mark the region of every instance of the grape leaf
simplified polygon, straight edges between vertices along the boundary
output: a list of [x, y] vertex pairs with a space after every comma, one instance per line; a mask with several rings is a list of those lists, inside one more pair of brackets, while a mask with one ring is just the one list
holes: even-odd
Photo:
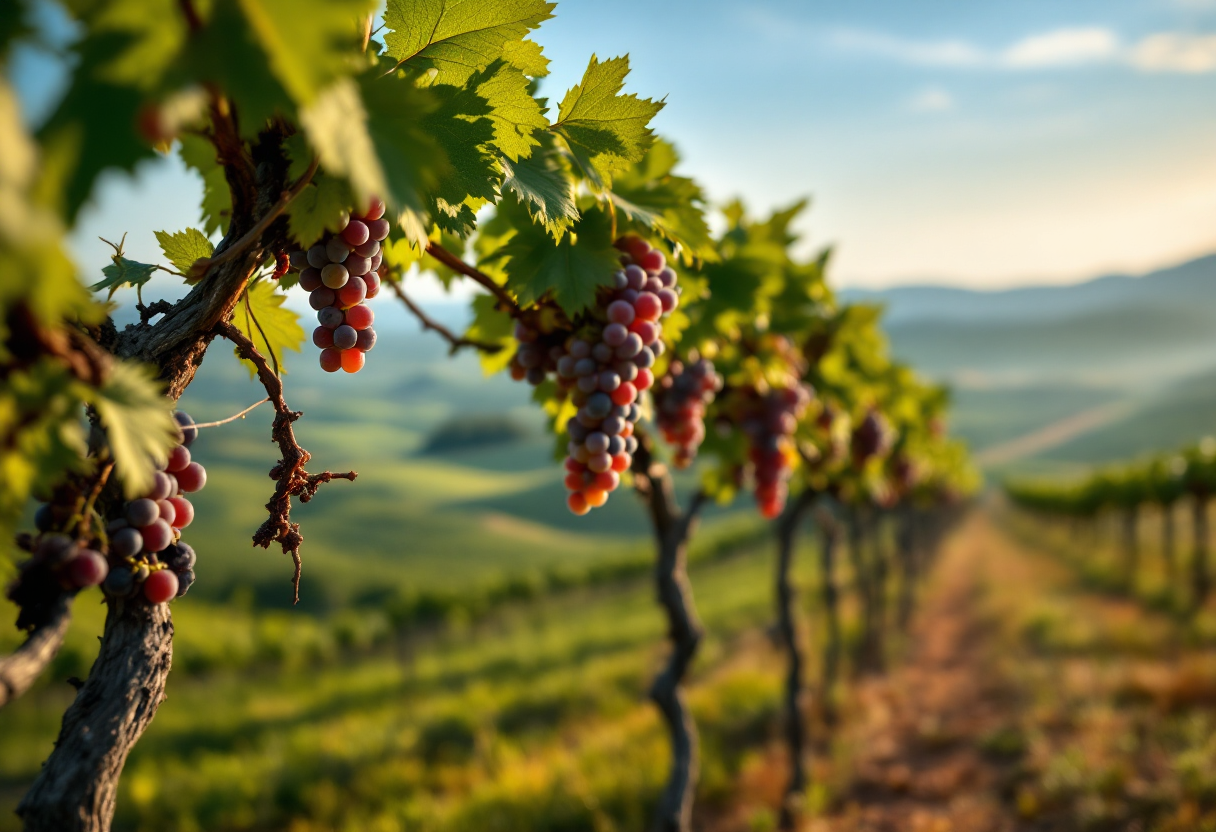
[[156, 269], [155, 265], [145, 264], [130, 260], [116, 252], [112, 257], [112, 263], [101, 270], [105, 278], [101, 281], [89, 287], [91, 291], [109, 290], [108, 297], [112, 297], [116, 291], [126, 285], [141, 287], [147, 283]]
[[518, 41], [509, 41], [505, 43], [502, 52], [502, 58], [525, 75], [534, 78], [547, 77], [549, 61], [543, 54], [542, 47], [534, 41], [526, 38]]
[[679, 247], [686, 264], [695, 259], [714, 260], [717, 256], [712, 236], [704, 215], [705, 197], [699, 185], [691, 179], [674, 175], [672, 171], [680, 159], [673, 146], [659, 138], [640, 163], [614, 178], [611, 200], [628, 218], [651, 228]]
[[[325, 170], [330, 173], [347, 177], [357, 200], [365, 205], [371, 197], [386, 193], [384, 173], [367, 127], [368, 118], [358, 87], [352, 79], [343, 79], [332, 85], [321, 94], [312, 105], [300, 111], [300, 121]], [[293, 163], [297, 157], [293, 152]]]
[[574, 315], [594, 302], [598, 287], [612, 284], [614, 272], [619, 269], [619, 252], [612, 245], [610, 218], [601, 210], [593, 209], [584, 213], [581, 219], [562, 240], [555, 244], [543, 227], [529, 222], [517, 230], [500, 251], [500, 255], [507, 258], [504, 268], [508, 277], [507, 287], [517, 294], [521, 305], [530, 305], [548, 294], [569, 315]]
[[[433, 191], [439, 179], [452, 169], [444, 150], [421, 125], [422, 120], [437, 108], [438, 102], [430, 90], [421, 89], [411, 80], [398, 73], [383, 77], [363, 76], [361, 90], [368, 116], [367, 128], [385, 176], [385, 191], [381, 196], [393, 207], [419, 213], [426, 209], [423, 194]], [[422, 226], [414, 223], [414, 237]], [[426, 241], [423, 232], [417, 243]]]
[[291, 95], [276, 73], [262, 41], [260, 29], [265, 27], [252, 21], [261, 9], [248, 0], [252, 14], [247, 14], [244, 0], [215, 0], [210, 17], [204, 26], [189, 38], [182, 60], [185, 71], [196, 80], [217, 89], [225, 95], [234, 106], [242, 135], [252, 139], [265, 128], [267, 122], [276, 115], [295, 116], [295, 106]]
[[231, 195], [223, 167], [218, 163], [214, 146], [202, 136], [186, 134], [181, 136], [178, 151], [184, 163], [198, 173], [203, 181], [203, 197], [201, 205], [201, 220], [205, 234], [209, 236], [217, 232], [226, 233], [232, 210]]
[[529, 80], [505, 61], [497, 61], [475, 76], [477, 93], [489, 104], [488, 117], [494, 126], [494, 143], [500, 152], [513, 161], [529, 156], [539, 143], [534, 133], [547, 129], [549, 123], [539, 102], [531, 95]]
[[577, 221], [579, 217], [575, 196], [575, 182], [561, 162], [561, 158], [550, 146], [533, 152], [531, 156], [514, 162], [504, 159], [500, 161], [504, 171], [504, 187], [516, 195], [520, 201], [526, 205], [533, 220], [541, 224], [558, 242], [573, 222]]
[[96, 391], [91, 401], [105, 430], [114, 459], [116, 472], [129, 499], [145, 493], [152, 484], [155, 461], [163, 462], [176, 442], [178, 429], [171, 416], [172, 402], [165, 396], [150, 367], [131, 361], [115, 361], [107, 381]]
[[154, 232], [166, 259], [183, 275], [189, 275], [191, 266], [199, 259], [211, 257], [214, 252], [214, 246], [204, 233], [194, 228], [188, 228], [183, 231], [172, 233], [161, 231]]
[[665, 105], [661, 102], [620, 94], [629, 70], [628, 57], [620, 57], [601, 62], [593, 55], [581, 82], [570, 89], [561, 102], [558, 119], [551, 129], [562, 137], [593, 186], [597, 188], [609, 187], [614, 174], [627, 168], [629, 164], [641, 160], [653, 141], [653, 134], [648, 126], [649, 122]]
[[358, 28], [359, 21], [376, 10], [377, 0], [239, 0], [246, 21], [256, 41], [265, 52], [275, 75], [296, 104], [301, 107], [311, 104], [326, 87], [349, 74], [354, 61], [361, 55], [361, 38]]
[[[232, 323], [246, 335], [273, 366], [277, 366], [279, 374], [286, 374], [284, 359], [284, 350], [300, 351], [305, 335], [297, 313], [283, 306], [286, 296], [276, 291], [273, 281], [262, 280], [251, 285], [234, 310]], [[258, 372], [252, 362], [241, 358], [235, 348], [234, 353], [250, 371], [252, 379]]]
[[288, 225], [291, 235], [302, 248], [308, 248], [318, 241], [327, 231], [336, 231], [340, 226], [341, 219], [349, 209], [353, 199], [350, 188], [346, 180], [318, 172], [311, 181], [287, 207]]
[[[538, 0], [388, 0], [383, 22], [388, 30], [384, 38], [388, 55], [396, 59], [399, 65], [420, 70], [435, 70], [434, 82], [442, 84], [463, 84], [475, 71], [504, 56], [506, 44], [520, 42], [529, 32], [551, 17], [555, 3]], [[523, 62], [523, 71], [543, 69], [538, 48], [516, 47], [511, 50], [511, 60]]]
[[423, 126], [447, 154], [452, 167], [433, 190], [434, 196], [452, 205], [458, 205], [471, 197], [475, 199], [497, 200], [498, 194], [495, 184], [500, 176], [496, 157], [490, 147], [495, 135], [495, 124], [487, 117], [491, 112], [490, 104], [478, 93], [480, 75], [473, 77], [466, 86], [437, 85], [431, 88], [441, 105], [423, 118]]

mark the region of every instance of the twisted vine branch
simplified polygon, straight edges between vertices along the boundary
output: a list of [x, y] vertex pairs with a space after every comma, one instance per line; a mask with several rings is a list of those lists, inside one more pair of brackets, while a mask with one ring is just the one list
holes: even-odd
[[291, 497], [297, 497], [302, 503], [310, 501], [321, 485], [336, 479], [356, 480], [357, 472], [334, 473], [327, 471], [311, 476], [304, 468], [312, 456], [295, 440], [293, 423], [304, 414], [300, 411], [291, 411], [284, 398], [282, 381], [248, 337], [230, 322], [222, 322], [216, 326], [216, 333], [232, 342], [240, 356], [252, 362], [276, 412], [272, 427], [272, 439], [279, 447], [282, 458], [270, 471], [270, 476], [277, 481], [274, 494], [266, 505], [269, 515], [253, 536], [253, 544], [268, 548], [277, 541], [285, 554], [291, 554], [294, 566], [293, 583], [294, 601], [298, 603], [302, 563], [300, 550], [303, 540], [298, 524], [290, 521]]

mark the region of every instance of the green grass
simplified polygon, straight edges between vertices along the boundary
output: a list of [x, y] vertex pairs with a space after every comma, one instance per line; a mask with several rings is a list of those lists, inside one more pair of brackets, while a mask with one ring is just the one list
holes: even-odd
[[[663, 623], [648, 581], [636, 581], [618, 588], [571, 592], [540, 603], [512, 608], [477, 626], [450, 630], [420, 642], [374, 646], [352, 659], [303, 654], [268, 671], [171, 677], [168, 700], [127, 764], [116, 830], [194, 830], [293, 829], [470, 829], [479, 817], [498, 816], [494, 829], [592, 828], [565, 825], [600, 811], [621, 828], [633, 828], [661, 781], [665, 743], [644, 693], [662, 649]], [[728, 654], [725, 643], [769, 618], [771, 560], [766, 549], [693, 569], [700, 610], [710, 634], [695, 672], [701, 686], [693, 699], [706, 721], [707, 741], [729, 749], [732, 735], [763, 732], [776, 712], [779, 674], [718, 671]], [[0, 797], [10, 807], [47, 752], [69, 691], [63, 686], [28, 697], [0, 713]], [[229, 620], [229, 632], [213, 630], [223, 611], [184, 604], [176, 611], [179, 633], [175, 662], [190, 662], [206, 642], [189, 634], [202, 629], [220, 641], [244, 633], [256, 650], [253, 613]], [[718, 756], [704, 786], [708, 793], [724, 788], [740, 749]], [[305, 637], [318, 622], [297, 614], [291, 639]], [[0, 809], [0, 830], [17, 828]], [[594, 801], [576, 800], [580, 788], [591, 790]]]

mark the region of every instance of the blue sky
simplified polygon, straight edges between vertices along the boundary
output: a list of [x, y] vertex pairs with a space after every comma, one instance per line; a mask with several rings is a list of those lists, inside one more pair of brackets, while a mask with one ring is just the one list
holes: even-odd
[[[808, 246], [836, 245], [835, 278], [839, 284], [877, 286], [924, 281], [993, 288], [1030, 283], [1069, 282], [1111, 270], [1142, 271], [1216, 249], [1216, 0], [1141, 0], [996, 2], [857, 0], [848, 3], [702, 0], [560, 0], [556, 15], [537, 34], [553, 64], [542, 91], [555, 99], [579, 77], [591, 53], [606, 57], [629, 52], [633, 67], [629, 90], [668, 101], [655, 126], [682, 149], [688, 172], [703, 181], [716, 201], [740, 195], [760, 212], [808, 194], [814, 202], [804, 224]], [[182, 227], [195, 221], [197, 185], [179, 166], [162, 162], [133, 179], [115, 176], [104, 184], [76, 239], [82, 264], [100, 263], [106, 252], [93, 238], [132, 231], [132, 253], [153, 256], [152, 228]], [[53, 95], [50, 67], [27, 60], [19, 80], [32, 111]]]

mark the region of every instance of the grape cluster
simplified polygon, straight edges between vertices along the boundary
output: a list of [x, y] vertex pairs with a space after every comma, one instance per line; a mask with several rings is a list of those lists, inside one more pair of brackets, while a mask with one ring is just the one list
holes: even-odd
[[890, 431], [885, 419], [875, 410], [871, 409], [853, 431], [850, 442], [854, 465], [859, 468], [863, 466], [867, 460], [886, 451], [889, 447]]
[[672, 462], [676, 468], [687, 468], [696, 456], [699, 447], [705, 436], [704, 419], [706, 409], [723, 386], [723, 379], [716, 371], [712, 362], [694, 353], [690, 354], [687, 363], [676, 360], [672, 360], [667, 372], [655, 387], [654, 394], [657, 425], [668, 443], [676, 446]]
[[515, 332], [519, 346], [510, 366], [511, 377], [537, 385], [552, 375], [556, 378], [559, 399], [569, 397], [578, 412], [564, 426], [569, 437], [565, 484], [569, 492], [566, 505], [578, 516], [604, 504], [620, 482], [620, 474], [629, 469], [638, 444], [633, 429], [640, 416], [637, 397], [654, 384], [653, 365], [663, 350], [660, 319], [680, 303], [676, 272], [666, 265], [664, 254], [639, 237], [627, 236], [617, 241], [622, 268], [614, 273], [612, 286], [600, 289], [595, 306], [567, 325], [548, 325], [543, 314], [535, 325], [518, 321]]
[[793, 437], [798, 425], [812, 398], [809, 386], [799, 383], [790, 387], [774, 389], [761, 393], [753, 389], [748, 391], [744, 417], [739, 424], [749, 443], [749, 458], [754, 468], [755, 496], [762, 516], [768, 519], [775, 518], [783, 510], [788, 493], [788, 481], [791, 475], [795, 451]]
[[390, 222], [383, 218], [385, 204], [374, 198], [368, 211], [362, 215], [349, 218], [337, 233], [328, 234], [308, 250], [297, 250], [290, 254], [291, 267], [300, 271], [299, 285], [310, 293], [309, 303], [318, 314], [319, 326], [313, 331], [313, 344], [321, 349], [320, 366], [327, 372], [357, 372], [364, 366], [365, 355], [376, 343], [372, 310], [364, 303], [378, 294], [380, 287], [379, 269], [382, 262], [381, 242], [388, 237]]
[[179, 444], [171, 451], [161, 471], [156, 471], [152, 488], [142, 497], [126, 502], [121, 516], [107, 524], [111, 560], [115, 562], [102, 588], [113, 597], [132, 597], [140, 591], [150, 603], [157, 604], [185, 595], [195, 579], [194, 568], [196, 557], [192, 548], [180, 540], [181, 531], [194, 520], [194, 507], [184, 495], [202, 490], [206, 482], [206, 471], [200, 463], [192, 461], [189, 448], [199, 433], [189, 415], [179, 411], [173, 415], [179, 426]]

